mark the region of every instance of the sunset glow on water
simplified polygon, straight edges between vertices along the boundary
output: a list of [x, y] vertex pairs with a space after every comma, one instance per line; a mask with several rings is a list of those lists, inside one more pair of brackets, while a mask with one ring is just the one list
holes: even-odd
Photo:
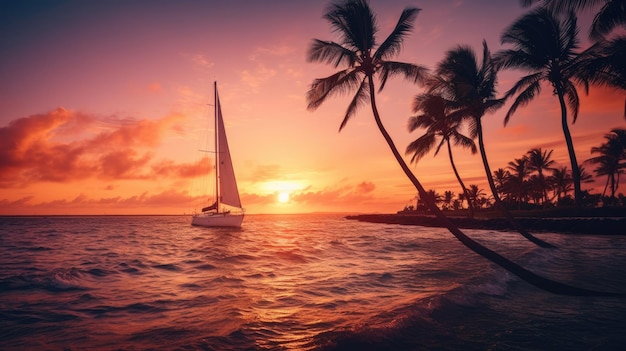
[[[0, 224], [0, 344], [1, 350], [119, 350], [178, 349], [201, 350], [371, 350], [458, 349], [535, 349], [548, 350], [561, 347], [571, 350], [608, 349], [625, 342], [622, 326], [626, 309], [624, 299], [565, 297], [543, 292], [516, 278], [467, 250], [442, 228], [359, 223], [334, 215], [249, 215], [240, 230], [191, 227], [187, 216], [155, 217], [49, 217], [3, 218]], [[626, 240], [621, 237], [600, 237], [545, 234], [540, 237], [560, 246], [558, 251], [537, 248], [514, 233], [473, 230], [468, 234], [533, 270], [574, 285], [610, 291], [626, 291]]]

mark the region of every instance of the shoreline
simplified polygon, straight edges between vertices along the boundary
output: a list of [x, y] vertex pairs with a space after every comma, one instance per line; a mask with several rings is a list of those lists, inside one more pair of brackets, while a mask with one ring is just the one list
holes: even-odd
[[[574, 217], [562, 218], [516, 217], [516, 221], [524, 228], [530, 231], [590, 235], [626, 235], [626, 217]], [[433, 215], [423, 214], [401, 214], [371, 214], [349, 215], [345, 219], [371, 223], [411, 225], [429, 227], [444, 227], [440, 221]], [[462, 229], [483, 229], [503, 231], [514, 230], [505, 218], [489, 218], [479, 217], [471, 218], [459, 216], [447, 216], [455, 225]]]

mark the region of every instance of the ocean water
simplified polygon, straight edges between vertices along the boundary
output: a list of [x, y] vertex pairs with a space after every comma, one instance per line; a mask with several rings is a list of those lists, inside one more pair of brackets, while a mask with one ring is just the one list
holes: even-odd
[[[347, 220], [338, 215], [248, 215], [241, 230], [191, 227], [189, 216], [0, 217], [0, 350], [618, 350], [626, 346], [626, 298], [558, 296], [535, 288], [466, 249], [444, 229], [367, 223]], [[537, 236], [560, 247], [556, 250], [537, 248], [515, 233], [480, 230], [465, 231], [476, 240], [536, 272], [573, 285], [607, 291], [626, 292], [626, 236], [581, 236], [541, 233]]]

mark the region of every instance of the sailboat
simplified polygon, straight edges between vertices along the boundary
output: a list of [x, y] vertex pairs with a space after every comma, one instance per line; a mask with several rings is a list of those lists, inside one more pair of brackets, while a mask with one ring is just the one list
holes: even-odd
[[194, 213], [192, 217], [192, 225], [208, 227], [241, 227], [244, 216], [244, 210], [241, 203], [225, 130], [217, 88], [217, 82], [214, 82], [214, 104], [215, 126], [215, 170], [214, 174], [215, 180], [215, 199], [212, 204], [203, 208], [200, 213]]

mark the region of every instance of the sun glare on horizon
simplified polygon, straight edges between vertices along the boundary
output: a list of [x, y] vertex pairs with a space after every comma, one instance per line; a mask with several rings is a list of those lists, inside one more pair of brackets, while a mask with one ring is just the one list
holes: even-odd
[[290, 195], [288, 192], [284, 191], [280, 192], [279, 191], [277, 198], [279, 203], [285, 203], [289, 202], [290, 196]]

